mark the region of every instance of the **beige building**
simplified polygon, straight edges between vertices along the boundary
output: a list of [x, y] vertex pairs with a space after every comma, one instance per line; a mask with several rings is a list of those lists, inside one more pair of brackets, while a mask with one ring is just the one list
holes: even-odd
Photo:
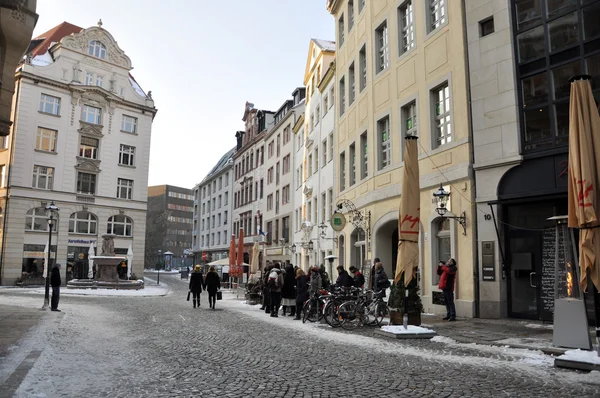
[[[446, 309], [441, 303], [436, 268], [439, 260], [455, 257], [459, 268], [455, 292], [457, 315], [467, 317], [476, 316], [477, 286], [475, 214], [471, 163], [470, 127], [463, 2], [446, 0], [398, 1], [330, 0], [327, 8], [335, 16], [337, 41], [336, 58], [336, 168], [339, 178], [335, 187], [337, 199], [350, 201], [366, 220], [367, 237], [349, 221], [338, 237], [338, 261], [347, 267], [380, 257], [389, 278], [395, 273], [398, 237], [398, 211], [402, 180], [404, 136], [408, 134], [419, 136], [421, 205], [420, 262], [420, 285], [425, 312], [444, 314]], [[465, 227], [456, 219], [439, 217], [432, 194], [441, 185], [450, 193], [448, 216], [465, 216]], [[361, 246], [366, 241], [370, 243], [365, 251]]]

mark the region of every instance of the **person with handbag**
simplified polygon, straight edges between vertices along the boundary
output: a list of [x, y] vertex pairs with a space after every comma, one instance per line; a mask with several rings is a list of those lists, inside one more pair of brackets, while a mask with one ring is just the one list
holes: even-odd
[[211, 309], [215, 310], [215, 306], [217, 297], [217, 291], [220, 291], [220, 279], [218, 274], [215, 270], [215, 266], [211, 266], [205, 278], [204, 283], [204, 289], [208, 292], [209, 296], [209, 304]]
[[[194, 270], [191, 275], [189, 285], [189, 290], [193, 295], [193, 307], [196, 308], [196, 306], [200, 307], [200, 297], [202, 289], [204, 283], [200, 265], [195, 265]], [[188, 294], [188, 301], [189, 299], [189, 292]]]

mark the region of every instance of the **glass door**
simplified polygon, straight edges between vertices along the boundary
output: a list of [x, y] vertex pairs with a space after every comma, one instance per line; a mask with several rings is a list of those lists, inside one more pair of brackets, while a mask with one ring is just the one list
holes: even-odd
[[525, 233], [513, 232], [509, 241], [509, 256], [510, 260], [509, 269], [509, 316], [519, 318], [534, 319], [538, 319], [539, 307], [539, 298], [541, 274], [541, 261], [540, 257], [541, 249], [539, 233]]

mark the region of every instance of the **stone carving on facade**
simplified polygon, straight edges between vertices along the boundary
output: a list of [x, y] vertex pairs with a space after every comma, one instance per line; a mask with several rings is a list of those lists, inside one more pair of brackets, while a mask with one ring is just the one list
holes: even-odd
[[79, 83], [81, 83], [80, 77], [80, 73], [82, 72], [79, 61], [77, 61], [73, 66], [73, 81]]
[[112, 68], [110, 64], [101, 61], [95, 58], [90, 57], [86, 57], [82, 59], [83, 64], [84, 63], [102, 69], [111, 73], [113, 68]]
[[79, 171], [89, 173], [93, 173], [97, 174], [101, 171], [99, 167], [100, 160], [76, 157], [78, 162], [75, 166], [75, 169]]
[[91, 27], [83, 30], [81, 32], [72, 34], [63, 38], [61, 41], [62, 46], [79, 52], [87, 55], [90, 42], [95, 40], [101, 42], [106, 48], [106, 57], [105, 61], [118, 65], [131, 71], [131, 61], [129, 58], [119, 46], [110, 33], [100, 27]]
[[110, 91], [114, 93], [116, 93], [116, 90], [117, 76], [116, 72], [113, 72], [112, 75], [111, 79], [109, 80], [110, 86]]
[[90, 136], [94, 138], [101, 138], [104, 136], [102, 132], [103, 126], [89, 123], [82, 121], [80, 121], [80, 127], [77, 131], [81, 134]]

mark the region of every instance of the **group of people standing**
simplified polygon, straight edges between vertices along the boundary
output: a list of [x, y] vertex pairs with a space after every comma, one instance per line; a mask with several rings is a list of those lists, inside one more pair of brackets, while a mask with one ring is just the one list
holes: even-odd
[[215, 310], [216, 299], [217, 293], [220, 289], [220, 279], [219, 275], [216, 271], [214, 266], [211, 266], [208, 272], [204, 278], [203, 276], [200, 265], [195, 265], [194, 270], [190, 276], [189, 289], [193, 296], [193, 307], [195, 308], [200, 307], [200, 296], [204, 288], [209, 294], [209, 305], [211, 309]]

